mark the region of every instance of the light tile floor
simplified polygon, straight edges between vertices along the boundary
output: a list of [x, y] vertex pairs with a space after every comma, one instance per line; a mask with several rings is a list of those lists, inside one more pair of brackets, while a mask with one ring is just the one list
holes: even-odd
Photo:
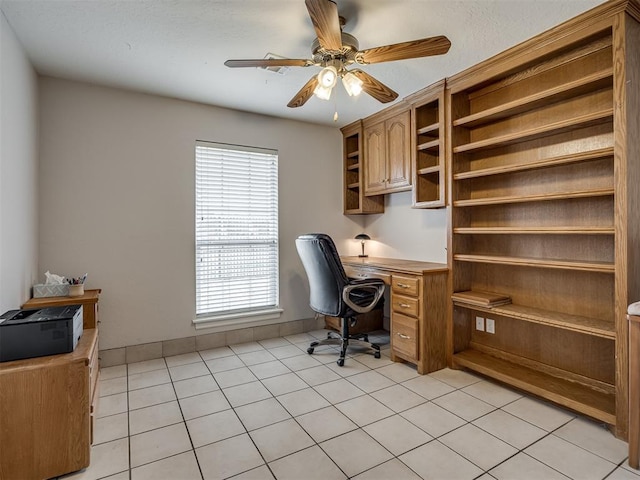
[[381, 332], [370, 337], [384, 346], [380, 360], [367, 353], [352, 352], [343, 368], [336, 366], [337, 351], [329, 347], [318, 348], [312, 357], [305, 352], [309, 342], [326, 336], [325, 329], [313, 332], [102, 369], [98, 412], [90, 468], [63, 477], [69, 479], [152, 480], [269, 479], [457, 479], [589, 479], [640, 480], [640, 473], [627, 465], [627, 444], [614, 438], [603, 426], [468, 373], [446, 369], [421, 377], [411, 365], [389, 361], [388, 334]]

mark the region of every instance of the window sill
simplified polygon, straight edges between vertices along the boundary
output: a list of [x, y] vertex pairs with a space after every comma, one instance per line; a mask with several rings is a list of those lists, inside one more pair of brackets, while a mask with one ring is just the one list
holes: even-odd
[[196, 330], [205, 329], [210, 329], [211, 333], [220, 332], [244, 328], [274, 324], [280, 322], [280, 318], [283, 310], [278, 307], [273, 309], [215, 316], [210, 316], [196, 317], [193, 321]]

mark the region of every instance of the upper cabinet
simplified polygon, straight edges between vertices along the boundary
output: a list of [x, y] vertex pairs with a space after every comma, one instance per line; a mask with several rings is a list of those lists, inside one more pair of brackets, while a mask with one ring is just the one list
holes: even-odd
[[343, 136], [343, 170], [344, 192], [344, 214], [357, 214], [380, 213], [384, 213], [384, 197], [381, 195], [364, 197], [364, 174], [362, 139], [363, 135], [362, 120], [357, 121], [341, 129]]
[[410, 112], [405, 103], [402, 103], [369, 117], [363, 121], [364, 143], [364, 180], [364, 192], [366, 196], [383, 194], [407, 190], [411, 189], [411, 130], [411, 121]]
[[412, 204], [414, 208], [437, 208], [446, 206], [445, 141], [445, 80], [442, 80], [404, 99], [411, 105], [411, 156], [413, 179], [413, 189]]

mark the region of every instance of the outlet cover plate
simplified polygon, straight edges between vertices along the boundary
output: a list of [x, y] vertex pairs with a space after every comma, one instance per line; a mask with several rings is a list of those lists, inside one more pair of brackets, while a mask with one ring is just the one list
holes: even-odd
[[486, 332], [488, 333], [495, 334], [495, 320], [487, 318], [486, 321]]
[[483, 317], [477, 316], [475, 317], [476, 325], [476, 330], [483, 331], [485, 330], [485, 322], [484, 324], [485, 319]]

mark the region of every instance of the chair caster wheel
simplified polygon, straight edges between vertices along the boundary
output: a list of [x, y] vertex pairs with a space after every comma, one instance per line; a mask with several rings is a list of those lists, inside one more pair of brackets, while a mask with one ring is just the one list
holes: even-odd
[[307, 349], [307, 353], [309, 354], [313, 354], [314, 350], [314, 348], [311, 348], [311, 347]]
[[381, 355], [379, 351], [376, 351], [374, 354], [374, 358], [378, 359], [381, 358]]
[[341, 358], [337, 360], [337, 365], [341, 367], [345, 365], [344, 364], [345, 360], [342, 358]]

